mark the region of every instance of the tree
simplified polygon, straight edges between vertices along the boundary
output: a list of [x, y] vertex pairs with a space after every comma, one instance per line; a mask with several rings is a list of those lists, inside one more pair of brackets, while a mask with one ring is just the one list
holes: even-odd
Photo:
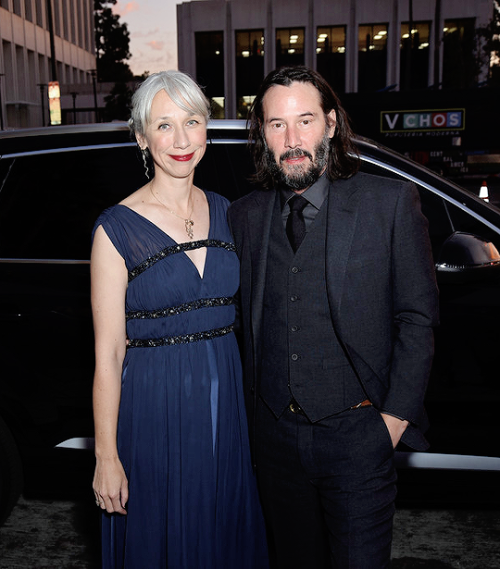
[[95, 31], [97, 78], [99, 82], [126, 82], [133, 79], [133, 74], [129, 66], [126, 62], [131, 56], [129, 49], [130, 41], [130, 34], [126, 23], [120, 23], [118, 15], [113, 14], [112, 7], [118, 0], [94, 0], [94, 9]]
[[496, 0], [493, 0], [493, 14], [491, 22], [487, 26], [478, 29], [478, 34], [483, 43], [483, 49], [486, 54], [487, 61], [489, 66], [488, 84], [492, 86], [500, 87], [500, 2]]
[[123, 120], [127, 120], [130, 118], [131, 110], [131, 105], [132, 91], [125, 82], [116, 82], [109, 95], [105, 97], [104, 121]]

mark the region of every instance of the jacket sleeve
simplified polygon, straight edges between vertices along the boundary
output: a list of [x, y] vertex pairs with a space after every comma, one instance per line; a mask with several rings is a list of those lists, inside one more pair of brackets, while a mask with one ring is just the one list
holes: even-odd
[[431, 368], [434, 350], [433, 329], [438, 323], [438, 296], [427, 221], [421, 212], [419, 196], [415, 186], [411, 184], [402, 191], [396, 205], [392, 236], [391, 274], [392, 296], [393, 331], [392, 354], [389, 376], [389, 387], [380, 410], [404, 419], [418, 425], [423, 413], [423, 402]]

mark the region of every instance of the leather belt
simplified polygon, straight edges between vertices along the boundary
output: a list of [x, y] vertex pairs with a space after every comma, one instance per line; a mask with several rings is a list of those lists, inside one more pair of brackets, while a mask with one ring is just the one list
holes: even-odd
[[[288, 409], [292, 412], [296, 414], [305, 415], [304, 411], [297, 402], [293, 399], [288, 406]], [[350, 407], [349, 410], [353, 410], [373, 405], [369, 399], [365, 399], [365, 400], [361, 402], [356, 405]]]
[[369, 399], [365, 399], [365, 400], [354, 406], [350, 407], [350, 410], [354, 410], [362, 407], [371, 406], [372, 404], [370, 400]]

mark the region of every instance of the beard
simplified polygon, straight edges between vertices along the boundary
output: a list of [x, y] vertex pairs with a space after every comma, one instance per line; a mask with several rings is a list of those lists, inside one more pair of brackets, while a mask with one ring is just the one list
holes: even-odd
[[[278, 164], [273, 153], [269, 148], [264, 140], [265, 147], [264, 152], [264, 163], [266, 168], [269, 172], [275, 184], [283, 186], [295, 191], [306, 189], [315, 183], [322, 174], [326, 167], [328, 162], [328, 156], [330, 145], [330, 139], [326, 130], [323, 138], [314, 149], [314, 158], [308, 151], [298, 148], [287, 151], [280, 156], [280, 163]], [[282, 165], [282, 161], [292, 158], [296, 158], [302, 156], [309, 158], [309, 164], [307, 168], [303, 164], [292, 166], [287, 172]]]

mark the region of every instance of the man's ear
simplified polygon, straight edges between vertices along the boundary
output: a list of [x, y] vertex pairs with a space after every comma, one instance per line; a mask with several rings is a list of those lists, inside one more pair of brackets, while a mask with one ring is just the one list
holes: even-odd
[[327, 118], [327, 121], [329, 129], [328, 135], [330, 139], [334, 136], [337, 122], [336, 121], [336, 112], [333, 108], [328, 114], [326, 118]]

